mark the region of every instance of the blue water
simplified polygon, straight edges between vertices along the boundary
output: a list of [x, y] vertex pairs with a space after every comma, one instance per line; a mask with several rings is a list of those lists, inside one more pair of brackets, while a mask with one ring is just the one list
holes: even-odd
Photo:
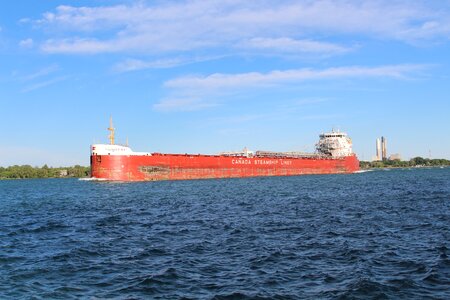
[[113, 183], [60, 179], [0, 181], [0, 299], [30, 298], [35, 299], [105, 298], [126, 299], [246, 299], [389, 298], [420, 299], [425, 298], [450, 299], [450, 167], [445, 169], [383, 170], [350, 175], [336, 175], [135, 183]]

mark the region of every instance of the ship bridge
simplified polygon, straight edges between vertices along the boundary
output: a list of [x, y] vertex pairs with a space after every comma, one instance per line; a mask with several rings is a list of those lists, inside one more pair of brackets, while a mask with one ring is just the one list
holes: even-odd
[[352, 142], [346, 133], [332, 130], [332, 132], [327, 133], [323, 133], [319, 135], [320, 138], [318, 143], [316, 145], [316, 149], [319, 154], [321, 154], [333, 157], [342, 157], [349, 156], [353, 155], [352, 146]]
[[332, 132], [330, 133], [324, 133], [320, 135], [320, 138], [342, 138], [347, 137], [347, 134], [345, 133], [336, 132]]

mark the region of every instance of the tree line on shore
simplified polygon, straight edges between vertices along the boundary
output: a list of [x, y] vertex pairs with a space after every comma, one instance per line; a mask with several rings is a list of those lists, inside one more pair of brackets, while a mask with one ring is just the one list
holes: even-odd
[[392, 160], [374, 161], [370, 162], [366, 161], [360, 161], [360, 168], [364, 169], [375, 168], [397, 168], [420, 167], [431, 167], [446, 166], [450, 166], [450, 160], [444, 159], [431, 159], [419, 157], [416, 157], [409, 160], [410, 161]]
[[88, 177], [90, 174], [90, 167], [88, 167], [77, 165], [69, 167], [49, 167], [45, 165], [41, 167], [35, 167], [28, 165], [13, 165], [15, 166], [4, 167], [0, 167], [0, 179], [15, 179], [38, 178], [53, 178], [76, 177], [74, 178]]

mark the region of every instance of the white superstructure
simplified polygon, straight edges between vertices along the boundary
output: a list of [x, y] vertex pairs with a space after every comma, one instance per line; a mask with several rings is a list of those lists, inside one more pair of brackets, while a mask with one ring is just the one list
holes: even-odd
[[92, 145], [91, 146], [91, 155], [146, 155], [151, 156], [151, 153], [143, 152], [134, 152], [130, 147], [122, 145], [114, 144], [115, 145], [107, 144], [94, 144]]
[[320, 135], [320, 139], [316, 146], [317, 151], [319, 154], [328, 155], [334, 157], [342, 157], [349, 156], [353, 154], [352, 147], [352, 142], [346, 133], [332, 130], [332, 132], [328, 133], [324, 133]]

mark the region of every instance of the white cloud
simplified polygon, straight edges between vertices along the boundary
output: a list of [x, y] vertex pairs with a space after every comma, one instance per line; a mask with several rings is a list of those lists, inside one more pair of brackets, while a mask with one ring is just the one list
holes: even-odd
[[59, 66], [55, 64], [48, 66], [41, 69], [31, 74], [27, 75], [21, 77], [22, 80], [27, 81], [33, 80], [37, 78], [43, 77], [50, 74], [55, 72], [59, 70]]
[[95, 39], [84, 39], [74, 38], [76, 39], [48, 40], [43, 44], [41, 46], [41, 50], [48, 53], [58, 53], [75, 54], [80, 53], [91, 54], [98, 53], [117, 52], [123, 50], [123, 48], [118, 41], [113, 42], [102, 42]]
[[249, 40], [245, 41], [240, 44], [240, 47], [252, 49], [267, 50], [290, 53], [312, 53], [335, 54], [340, 54], [348, 52], [352, 50], [352, 48], [326, 42], [322, 42], [311, 40], [297, 40], [290, 38], [285, 37], [281, 38], [253, 38]]
[[65, 80], [69, 77], [65, 76], [62, 76], [60, 77], [55, 78], [45, 81], [36, 83], [28, 86], [21, 90], [22, 93], [26, 93], [29, 92], [46, 87]]
[[141, 70], [146, 69], [160, 69], [169, 68], [195, 63], [218, 59], [224, 57], [223, 55], [221, 56], [209, 56], [189, 58], [183, 57], [178, 57], [155, 60], [148, 61], [136, 59], [127, 59], [117, 64], [113, 68], [113, 70], [119, 72], [125, 72]]
[[277, 70], [266, 73], [255, 72], [235, 74], [226, 74], [218, 73], [206, 76], [187, 76], [174, 79], [165, 82], [165, 86], [169, 88], [196, 89], [210, 89], [233, 88], [256, 86], [269, 86], [291, 82], [295, 82], [318, 79], [343, 78], [348, 77], [358, 78], [373, 77], [406, 78], [413, 72], [422, 70], [428, 66], [423, 65], [387, 65], [389, 66], [369, 67], [364, 67], [358, 66], [330, 68], [321, 70], [307, 69]]
[[373, 0], [359, 1], [354, 0], [342, 1], [323, 0], [319, 1], [240, 1], [236, 0], [208, 1], [193, 0], [159, 2], [149, 5], [139, 2], [133, 5], [124, 5], [96, 7], [84, 7], [58, 6], [55, 11], [45, 13], [42, 19], [35, 22], [41, 26], [47, 27], [67, 33], [64, 38], [55, 38], [47, 40], [41, 47], [44, 52], [53, 53], [83, 53], [87, 54], [117, 52], [163, 53], [177, 51], [186, 51], [202, 48], [227, 47], [231, 49], [236, 45], [247, 46], [251, 49], [262, 48], [283, 51], [292, 51], [338, 53], [348, 51], [348, 47], [327, 42], [319, 41], [307, 37], [322, 35], [330, 36], [354, 34], [413, 42], [422, 39], [448, 39], [450, 32], [450, 12], [444, 8], [449, 5], [442, 3], [442, 9], [431, 8], [426, 1], [401, 1]]
[[34, 43], [33, 44], [33, 39], [29, 38], [27, 39], [22, 40], [19, 42], [19, 46], [23, 48], [32, 48]]
[[137, 59], [127, 59], [115, 65], [113, 69], [118, 72], [124, 72], [140, 70], [145, 69], [154, 69], [169, 68], [180, 65], [184, 64], [183, 60], [179, 58], [168, 58], [170, 59], [165, 59], [150, 61], [145, 61]]
[[[171, 94], [178, 95], [174, 101], [172, 98], [162, 100], [154, 105], [154, 109], [167, 111], [178, 110], [190, 110], [194, 107], [196, 110], [218, 105], [221, 97], [231, 91], [237, 92], [245, 89], [264, 88], [286, 86], [312, 80], [320, 80], [352, 78], [356, 79], [379, 78], [402, 79], [409, 79], [417, 73], [429, 67], [428, 65], [414, 65], [392, 65], [372, 67], [353, 66], [347, 67], [340, 67], [324, 69], [304, 69], [276, 70], [265, 73], [255, 72], [232, 74], [224, 74], [220, 73], [204, 76], [185, 76], [166, 81], [163, 86], [168, 89]], [[309, 104], [327, 101], [323, 99], [305, 99], [299, 102], [297, 105]], [[193, 99], [191, 95], [197, 95]]]

